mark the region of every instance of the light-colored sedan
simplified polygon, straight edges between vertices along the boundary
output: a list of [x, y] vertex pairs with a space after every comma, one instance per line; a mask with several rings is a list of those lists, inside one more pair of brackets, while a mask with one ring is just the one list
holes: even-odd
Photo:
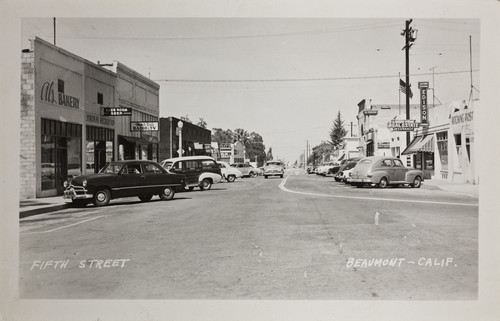
[[234, 182], [236, 178], [242, 178], [243, 176], [242, 172], [236, 168], [230, 166], [227, 162], [217, 161], [218, 164], [221, 170], [223, 178], [224, 179], [228, 182]]
[[415, 188], [420, 188], [423, 181], [423, 171], [405, 167], [400, 159], [391, 157], [381, 156], [372, 156], [361, 159], [356, 166], [352, 169], [350, 182], [352, 186], [361, 187], [366, 185], [377, 186], [381, 188], [385, 188], [389, 185], [405, 185], [407, 184]]

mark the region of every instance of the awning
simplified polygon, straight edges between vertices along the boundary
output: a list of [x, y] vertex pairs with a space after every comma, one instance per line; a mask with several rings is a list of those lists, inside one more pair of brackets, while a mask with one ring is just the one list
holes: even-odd
[[430, 135], [423, 136], [425, 137], [419, 136], [415, 137], [413, 141], [410, 144], [402, 153], [402, 155], [406, 155], [418, 152], [432, 152], [434, 151], [434, 147], [433, 143], [434, 135], [430, 134]]
[[141, 138], [133, 137], [119, 136], [119, 139], [121, 139], [129, 143], [142, 145], [146, 145], [150, 143], [146, 140]]
[[416, 144], [422, 140], [422, 136], [416, 136], [413, 140], [406, 148], [402, 153], [402, 155], [405, 155], [413, 153], [412, 149]]
[[421, 142], [420, 144], [419, 151], [424, 152], [434, 152], [434, 135], [427, 135]]

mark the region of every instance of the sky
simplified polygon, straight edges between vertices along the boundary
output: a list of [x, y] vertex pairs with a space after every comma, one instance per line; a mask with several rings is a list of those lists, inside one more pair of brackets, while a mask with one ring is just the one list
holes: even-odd
[[[239, 128], [262, 135], [267, 150], [272, 147], [274, 157], [294, 163], [305, 150], [307, 142], [312, 147], [329, 140], [329, 132], [339, 111], [347, 127], [352, 122], [356, 125], [357, 105], [363, 99], [371, 99], [373, 104], [404, 104], [405, 98], [400, 94], [398, 76], [405, 80], [405, 59], [403, 31], [406, 19], [274, 18], [56, 18], [56, 45], [93, 62], [109, 63], [117, 60], [160, 84], [160, 117], [175, 117], [188, 116], [195, 124], [202, 117], [210, 128], [234, 129]], [[471, 67], [475, 98], [480, 98], [479, 67], [480, 51], [480, 19], [413, 19], [411, 27], [418, 30], [417, 38], [410, 51], [410, 82], [417, 93], [417, 81], [429, 81], [434, 90], [437, 102], [445, 103], [459, 99], [468, 99], [471, 89]], [[29, 40], [36, 36], [54, 43], [54, 18], [22, 18], [22, 48], [29, 48]], [[410, 103], [420, 103], [416, 94]]]

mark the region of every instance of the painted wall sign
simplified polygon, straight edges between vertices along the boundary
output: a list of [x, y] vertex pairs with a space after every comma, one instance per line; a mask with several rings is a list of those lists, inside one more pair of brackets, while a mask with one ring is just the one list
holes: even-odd
[[378, 142], [377, 145], [378, 149], [389, 149], [390, 147], [390, 142]]
[[429, 87], [429, 83], [427, 82], [420, 82], [418, 83], [418, 87], [420, 90], [420, 99], [421, 105], [420, 109], [421, 119], [421, 124], [426, 125], [424, 124], [428, 124], [428, 115], [427, 94], [427, 90]]
[[469, 111], [471, 112], [465, 112], [461, 114], [457, 115], [451, 116], [451, 124], [454, 125], [460, 124], [462, 123], [469, 122], [473, 121], [473, 111]]
[[101, 107], [101, 116], [131, 116], [132, 114], [132, 108], [122, 107]]
[[144, 131], [157, 131], [159, 126], [158, 127], [158, 122], [131, 122], [130, 124], [132, 133], [133, 132]]
[[113, 119], [111, 119], [88, 113], [86, 113], [86, 121], [102, 125], [113, 126], [114, 126], [115, 122]]
[[50, 103], [72, 108], [79, 109], [80, 107], [79, 103], [80, 99], [66, 94], [58, 91], [57, 100], [54, 90], [54, 82], [46, 82], [42, 85], [40, 97], [42, 101], [45, 101]]
[[416, 122], [416, 120], [398, 120], [392, 119], [387, 125], [388, 128], [392, 131], [413, 131], [416, 129], [415, 128], [419, 127], [419, 123]]

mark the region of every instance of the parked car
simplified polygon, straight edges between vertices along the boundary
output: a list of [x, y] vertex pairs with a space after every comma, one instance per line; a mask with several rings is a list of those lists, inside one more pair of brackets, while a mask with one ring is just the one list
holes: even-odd
[[228, 182], [234, 182], [236, 178], [242, 178], [243, 176], [242, 172], [237, 169], [238, 168], [231, 167], [228, 163], [220, 161], [217, 161], [218, 164], [221, 170], [223, 179], [224, 179]]
[[151, 200], [154, 195], [158, 195], [162, 200], [170, 200], [175, 196], [175, 187], [184, 187], [186, 180], [186, 175], [172, 174], [165, 170], [160, 164], [150, 161], [131, 160], [129, 161], [118, 161], [107, 163], [97, 174], [93, 174], [78, 176], [68, 180], [64, 183], [65, 189], [63, 197], [78, 206], [85, 206], [92, 201], [95, 206], [104, 206], [108, 204], [111, 199], [125, 197], [138, 196], [140, 200], [145, 202]]
[[423, 171], [404, 167], [400, 159], [391, 157], [381, 156], [372, 156], [361, 159], [352, 170], [351, 177], [351, 184], [357, 187], [361, 187], [365, 185], [377, 186], [381, 188], [385, 188], [389, 185], [397, 185], [408, 184], [412, 187], [419, 189], [423, 181]]
[[283, 179], [284, 171], [284, 164], [280, 161], [267, 161], [264, 167], [264, 174], [263, 174], [266, 179], [270, 176], [278, 176]]
[[317, 174], [320, 175], [325, 176], [331, 174], [335, 174], [338, 170], [340, 168], [340, 164], [337, 162], [330, 162], [323, 164], [324, 165], [318, 167]]
[[242, 172], [244, 178], [245, 177], [255, 177], [258, 175], [258, 171], [254, 167], [249, 164], [245, 163], [234, 163], [229, 166], [236, 168]]
[[352, 170], [355, 166], [361, 159], [361, 157], [358, 157], [354, 158], [346, 159], [344, 163], [342, 164], [337, 172], [334, 177], [335, 181], [339, 182], [342, 181], [346, 183], [347, 183], [349, 179], [349, 175], [352, 171]]
[[216, 161], [211, 156], [189, 156], [185, 157], [180, 157], [163, 160], [160, 164], [170, 172], [187, 176], [186, 188], [192, 191], [195, 187], [199, 187], [201, 191], [211, 189], [212, 185], [221, 182], [222, 178], [222, 172]]

